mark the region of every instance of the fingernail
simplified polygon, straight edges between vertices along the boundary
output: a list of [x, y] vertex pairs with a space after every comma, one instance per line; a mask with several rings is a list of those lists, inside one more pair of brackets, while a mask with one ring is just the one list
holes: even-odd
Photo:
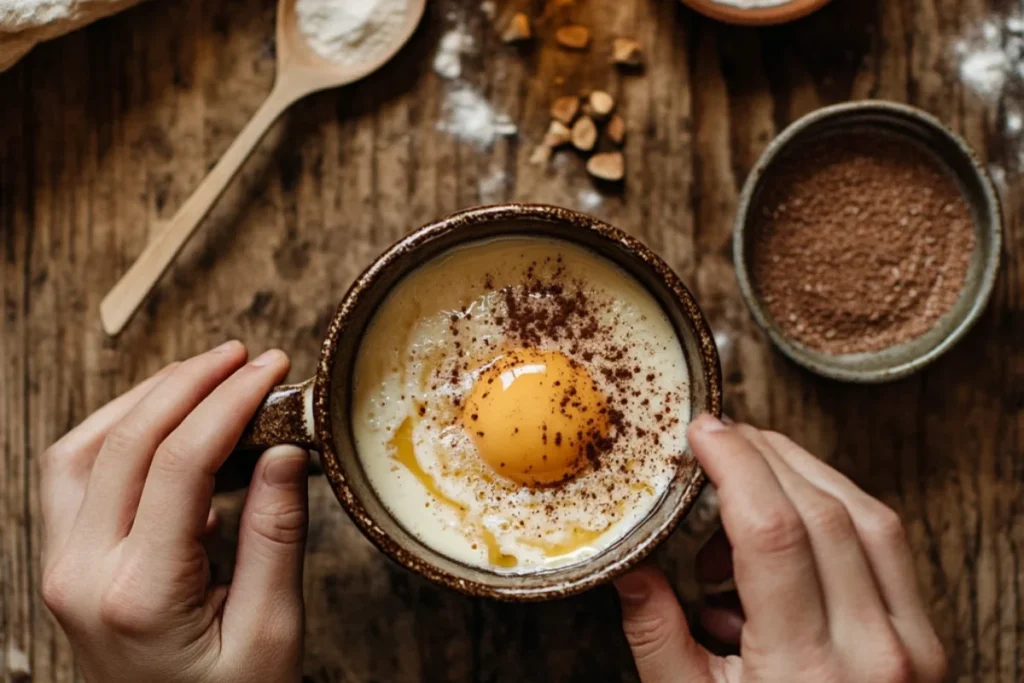
[[263, 353], [251, 362], [251, 365], [258, 367], [262, 367], [270, 365], [276, 362], [280, 357], [284, 355], [282, 351], [276, 349], [272, 349]]
[[728, 426], [731, 426], [735, 424], [735, 422], [732, 418], [727, 415], [723, 415], [721, 419], [722, 423]]
[[306, 452], [295, 447], [287, 447], [287, 453], [265, 453], [263, 457], [271, 458], [264, 469], [264, 481], [271, 486], [278, 488], [293, 488], [305, 482], [308, 464], [308, 456]]
[[644, 576], [634, 572], [626, 575], [617, 580], [614, 585], [619, 594], [621, 600], [624, 604], [633, 605], [637, 605], [646, 601], [649, 597], [651, 592], [649, 583]]
[[237, 347], [237, 345], [241, 343], [236, 340], [230, 340], [213, 349], [210, 353], [222, 354], [227, 352]]
[[703, 414], [695, 421], [694, 426], [699, 430], [706, 433], [712, 433], [721, 431], [726, 429], [726, 425], [716, 417], [710, 414]]

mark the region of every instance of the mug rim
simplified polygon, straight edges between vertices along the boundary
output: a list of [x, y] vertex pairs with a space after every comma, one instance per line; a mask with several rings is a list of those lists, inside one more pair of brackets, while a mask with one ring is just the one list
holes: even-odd
[[[675, 272], [652, 250], [634, 237], [594, 217], [552, 205], [520, 203], [507, 203], [466, 209], [424, 225], [390, 246], [355, 279], [338, 306], [322, 345], [313, 388], [314, 435], [320, 452], [323, 469], [338, 501], [360, 531], [375, 547], [401, 566], [432, 581], [471, 596], [519, 602], [543, 601], [577, 594], [603, 584], [639, 563], [669, 536], [692, 507], [708, 479], [698, 462], [689, 478], [675, 484], [687, 487], [666, 522], [628, 548], [619, 561], [576, 579], [556, 579], [542, 587], [513, 589], [456, 576], [401, 545], [377, 523], [353, 490], [339, 464], [341, 460], [336, 448], [331, 417], [331, 375], [342, 335], [353, 332], [348, 324], [360, 297], [400, 258], [442, 236], [492, 223], [522, 219], [542, 220], [580, 227], [616, 242], [641, 260], [670, 291], [696, 337], [696, 346], [707, 389], [706, 401], [696, 409], [720, 417], [722, 410], [722, 382], [720, 361], [710, 326], [692, 294]], [[586, 244], [566, 238], [587, 249]], [[651, 293], [661, 305], [663, 298]]]

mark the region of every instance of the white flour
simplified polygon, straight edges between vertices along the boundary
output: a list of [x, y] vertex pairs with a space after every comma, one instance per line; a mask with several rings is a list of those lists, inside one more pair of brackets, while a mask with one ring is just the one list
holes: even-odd
[[579, 192], [577, 198], [578, 206], [583, 212], [595, 210], [603, 204], [603, 196], [597, 191], [592, 188], [585, 188]]
[[408, 0], [298, 0], [296, 8], [300, 30], [304, 34], [313, 50], [326, 59], [339, 64], [357, 63], [373, 57], [375, 53], [389, 47], [395, 33], [402, 28]]
[[0, 24], [5, 32], [16, 32], [71, 17], [76, 3], [71, 0], [0, 0]]
[[502, 201], [508, 182], [507, 174], [501, 169], [495, 169], [488, 174], [481, 177], [478, 181], [478, 189], [480, 201], [486, 204], [495, 203]]
[[456, 28], [447, 32], [441, 39], [433, 64], [434, 71], [447, 80], [453, 80], [461, 77], [461, 61], [462, 55], [471, 53], [474, 48], [474, 40], [460, 28]]
[[1024, 109], [1019, 103], [1024, 101], [1024, 18], [1016, 16], [989, 19], [970, 29], [953, 43], [953, 52], [961, 82], [965, 87], [994, 108], [1001, 103], [1002, 115], [1001, 127], [1005, 136], [1005, 160], [994, 161], [990, 169], [996, 177], [1005, 176], [1005, 169], [996, 167], [996, 163], [1003, 163], [1012, 169], [1024, 169]]
[[[433, 69], [440, 77], [453, 83], [446, 87], [440, 118], [437, 125], [438, 130], [449, 134], [464, 142], [469, 142], [481, 147], [488, 147], [499, 137], [517, 135], [518, 129], [509, 117], [496, 111], [477, 89], [462, 78], [462, 56], [473, 54], [476, 49], [476, 43], [457, 13], [449, 12], [447, 19], [455, 24], [441, 38], [433, 62]], [[485, 183], [481, 190], [482, 194], [489, 194], [499, 183], [495, 181], [489, 184]], [[487, 2], [481, 5], [481, 12], [487, 15]]]
[[512, 136], [517, 134], [517, 128], [507, 116], [495, 112], [487, 100], [471, 87], [462, 87], [448, 93], [442, 107], [442, 116], [437, 126], [440, 131], [449, 133], [461, 140], [483, 147], [491, 145], [498, 136]]
[[953, 48], [959, 62], [959, 72], [962, 82], [978, 95], [986, 99], [999, 99], [1009, 82], [1024, 80], [1024, 22], [1016, 16], [1003, 19], [989, 20], [974, 29], [966, 36], [957, 40]]

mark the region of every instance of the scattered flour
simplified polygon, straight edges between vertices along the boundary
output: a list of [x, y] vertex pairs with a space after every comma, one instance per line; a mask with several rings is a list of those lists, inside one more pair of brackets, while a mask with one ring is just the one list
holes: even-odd
[[480, 197], [480, 201], [484, 203], [495, 203], [503, 200], [507, 182], [507, 175], [502, 169], [496, 169], [478, 180], [478, 189]]
[[1024, 80], [1024, 18], [1011, 17], [1000, 20], [989, 20], [976, 27], [968, 36], [958, 39], [954, 45], [954, 50], [959, 62], [959, 72], [962, 82], [979, 96], [988, 99], [998, 99], [1009, 82]]
[[340, 64], [349, 64], [362, 62], [390, 46], [395, 35], [403, 27], [408, 0], [298, 0], [296, 7], [300, 30], [305, 36], [311, 48], [325, 59]]
[[1000, 124], [1006, 138], [1011, 166], [1024, 169], [1024, 111], [1018, 104], [1024, 97], [1024, 16], [1011, 16], [987, 20], [971, 29], [954, 43], [953, 50], [957, 62], [960, 80], [970, 91], [993, 107], [1002, 102], [1002, 120]]
[[592, 188], [585, 188], [578, 193], [577, 200], [579, 208], [583, 211], [591, 211], [601, 206], [603, 202], [603, 197], [599, 192]]
[[1024, 126], [1024, 119], [1020, 111], [1012, 111], [1008, 110], [1005, 119], [1005, 128], [1007, 133], [1014, 134], [1020, 134]]
[[461, 140], [474, 143], [481, 147], [490, 146], [498, 136], [513, 136], [517, 134], [517, 128], [507, 116], [495, 112], [489, 103], [473, 88], [467, 86], [458, 88], [447, 93], [442, 109], [441, 119], [438, 123], [438, 130], [448, 133]]
[[446, 79], [451, 80], [459, 78], [462, 72], [461, 65], [462, 56], [473, 52], [475, 46], [472, 37], [464, 32], [461, 28], [456, 28], [449, 31], [442, 37], [432, 66], [437, 74]]
[[[490, 146], [497, 137], [517, 135], [518, 129], [508, 116], [496, 111], [478, 89], [462, 80], [462, 57], [473, 54], [477, 45], [456, 13], [449, 13], [448, 18], [455, 25], [441, 37], [433, 62], [433, 69], [441, 78], [454, 82], [446, 88], [441, 114], [437, 127], [440, 131], [448, 133], [460, 140], [473, 143], [481, 147]], [[486, 1], [480, 8], [486, 14], [488, 10]], [[486, 188], [481, 187], [481, 193], [486, 194]]]

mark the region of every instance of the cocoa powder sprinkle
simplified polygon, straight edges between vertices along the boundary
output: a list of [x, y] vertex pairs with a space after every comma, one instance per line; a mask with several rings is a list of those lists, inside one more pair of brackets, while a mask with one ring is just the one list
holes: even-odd
[[963, 287], [976, 242], [969, 207], [953, 177], [928, 152], [909, 140], [882, 132], [865, 130], [830, 135], [801, 147], [781, 159], [766, 180], [755, 209], [757, 216], [751, 239], [751, 272], [753, 284], [768, 312], [787, 336], [812, 348], [831, 354], [869, 352], [908, 342], [928, 332], [954, 306]]

